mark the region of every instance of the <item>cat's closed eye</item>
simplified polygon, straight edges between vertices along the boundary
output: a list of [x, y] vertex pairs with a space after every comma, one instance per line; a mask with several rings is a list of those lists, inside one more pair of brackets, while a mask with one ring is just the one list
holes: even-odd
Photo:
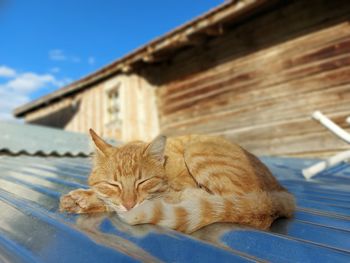
[[148, 179], [140, 180], [141, 181], [137, 182], [136, 187], [139, 191], [140, 190], [148, 192], [154, 192], [158, 190], [160, 185], [162, 184], [162, 179], [158, 177], [153, 177], [149, 178], [146, 178]]
[[107, 196], [119, 195], [121, 191], [121, 187], [120, 184], [107, 182], [103, 182], [96, 184], [93, 188], [97, 190], [100, 193]]

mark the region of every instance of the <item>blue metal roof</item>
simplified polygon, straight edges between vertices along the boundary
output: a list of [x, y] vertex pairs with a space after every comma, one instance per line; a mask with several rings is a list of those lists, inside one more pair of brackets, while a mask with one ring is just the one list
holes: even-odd
[[297, 198], [298, 209], [293, 220], [279, 219], [273, 225], [270, 231], [261, 231], [232, 224], [214, 224], [198, 231], [190, 236], [153, 225], [129, 226], [121, 222], [114, 214], [78, 215], [61, 214], [57, 210], [60, 195], [79, 187], [86, 187], [86, 181], [90, 168], [90, 160], [86, 158], [15, 156], [2, 155], [0, 161], [0, 262], [128, 262], [134, 261], [157, 262], [244, 262], [255, 261], [292, 262], [350, 262], [350, 166], [345, 164], [315, 177], [309, 182], [302, 177], [300, 170], [315, 162], [314, 160], [275, 158], [262, 158], [278, 178]]

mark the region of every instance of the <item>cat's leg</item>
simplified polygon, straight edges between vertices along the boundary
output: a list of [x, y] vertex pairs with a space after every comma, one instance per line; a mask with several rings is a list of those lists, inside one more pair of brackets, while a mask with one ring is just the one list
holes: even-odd
[[[246, 157], [245, 152], [233, 149], [230, 151], [230, 145], [223, 145], [212, 143], [195, 142], [189, 145], [184, 154], [185, 162], [189, 172], [200, 188], [211, 194], [202, 203], [215, 203], [222, 208], [222, 210], [216, 222], [230, 222], [253, 226], [262, 229], [267, 229], [276, 218], [280, 217], [291, 217], [295, 208], [294, 197], [283, 188], [278, 186], [275, 179], [269, 173], [264, 166], [256, 168], [261, 170], [253, 170], [251, 166], [243, 164]], [[255, 173], [258, 171], [265, 178], [259, 178]], [[264, 184], [269, 185], [270, 189], [262, 188]], [[219, 202], [213, 202], [216, 198]]]
[[235, 149], [230, 149], [232, 145], [221, 144], [209, 141], [200, 142], [189, 143], [186, 148], [184, 154], [184, 159], [189, 173], [201, 188], [212, 194], [222, 195], [236, 193], [243, 193], [244, 191], [248, 191], [248, 187], [244, 179], [246, 179], [249, 172], [246, 167], [244, 167], [240, 161], [241, 157], [239, 152]]
[[159, 212], [163, 214], [162, 202], [159, 200], [155, 201], [145, 200], [144, 202], [128, 211], [122, 212], [118, 212], [118, 215], [121, 220], [131, 225], [144, 224], [148, 223], [153, 224], [157, 224], [158, 222], [157, 217], [159, 216]]
[[107, 210], [105, 204], [99, 199], [97, 197], [95, 193], [92, 189], [76, 189], [61, 197], [60, 200], [60, 206], [59, 208], [61, 212], [76, 213], [76, 214], [85, 213], [90, 213], [103, 212]]

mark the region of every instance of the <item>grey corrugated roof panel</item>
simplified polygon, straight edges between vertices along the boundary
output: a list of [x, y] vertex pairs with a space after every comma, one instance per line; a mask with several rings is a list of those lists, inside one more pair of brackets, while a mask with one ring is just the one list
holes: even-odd
[[0, 261], [15, 262], [132, 262], [136, 261], [155, 262], [259, 262], [263, 261], [278, 262], [350, 262], [350, 165], [344, 165], [328, 171], [306, 182], [299, 170], [315, 162], [314, 160], [275, 158], [262, 158], [284, 186], [296, 196], [298, 207], [294, 219], [279, 219], [273, 225], [270, 231], [261, 231], [232, 224], [215, 224], [202, 229], [190, 236], [153, 225], [129, 226], [121, 222], [115, 214], [73, 215], [62, 214], [57, 211], [60, 196], [77, 187], [85, 188], [87, 176], [90, 170], [90, 160], [86, 158], [15, 156], [0, 156]]
[[36, 155], [71, 156], [86, 156], [90, 155], [93, 149], [91, 146], [90, 140], [87, 135], [80, 133], [70, 132], [58, 129], [50, 128], [42, 126], [16, 123], [6, 122], [0, 122], [0, 153], [5, 153], [17, 155], [19, 154]]

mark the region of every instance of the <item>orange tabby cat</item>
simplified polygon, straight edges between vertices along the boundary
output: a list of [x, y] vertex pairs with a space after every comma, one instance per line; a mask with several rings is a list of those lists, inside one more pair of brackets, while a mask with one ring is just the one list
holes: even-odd
[[291, 217], [295, 208], [294, 198], [287, 190], [280, 185], [267, 168], [259, 159], [239, 146], [222, 138], [199, 135], [193, 135], [171, 138], [159, 136], [150, 143], [138, 142], [129, 143], [121, 147], [114, 147], [108, 144], [90, 130], [91, 135], [96, 147], [96, 153], [94, 159], [94, 167], [88, 181], [91, 188], [87, 190], [79, 189], [72, 191], [60, 199], [60, 210], [75, 213], [87, 213], [107, 211], [116, 211], [121, 219], [130, 224], [142, 224], [147, 223], [156, 224], [189, 233], [215, 222], [229, 222], [247, 225], [266, 230], [277, 217]]

